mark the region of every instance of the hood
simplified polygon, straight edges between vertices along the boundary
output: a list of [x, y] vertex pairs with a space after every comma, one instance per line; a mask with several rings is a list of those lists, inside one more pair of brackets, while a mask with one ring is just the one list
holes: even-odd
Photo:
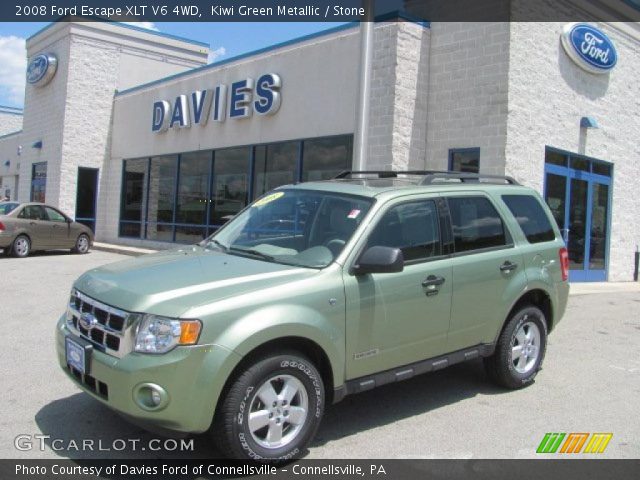
[[178, 318], [190, 308], [258, 290], [267, 286], [272, 287], [302, 279], [317, 274], [317, 270], [285, 265], [228, 254], [215, 250], [208, 250], [198, 246], [191, 246], [134, 258], [90, 270], [81, 276], [74, 285], [79, 291], [101, 302], [127, 311], [150, 313]]

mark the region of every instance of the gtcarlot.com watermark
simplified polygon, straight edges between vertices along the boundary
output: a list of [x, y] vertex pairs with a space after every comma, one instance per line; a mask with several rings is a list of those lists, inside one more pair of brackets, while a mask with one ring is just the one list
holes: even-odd
[[44, 434], [20, 434], [14, 438], [14, 447], [21, 451], [43, 451], [47, 450], [60, 451], [75, 451], [79, 452], [92, 451], [112, 452], [131, 451], [162, 451], [173, 452], [194, 451], [194, 439], [179, 439], [165, 438], [161, 439], [155, 438], [142, 440], [138, 438], [116, 439], [111, 440], [95, 439], [67, 439], [57, 438]]

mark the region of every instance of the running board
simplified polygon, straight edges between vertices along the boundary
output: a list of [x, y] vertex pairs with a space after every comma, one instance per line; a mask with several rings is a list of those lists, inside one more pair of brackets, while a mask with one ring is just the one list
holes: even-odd
[[334, 403], [338, 402], [348, 395], [364, 392], [380, 386], [409, 379], [422, 374], [443, 369], [451, 365], [481, 357], [486, 357], [492, 355], [496, 346], [492, 344], [482, 344], [476, 346], [457, 351], [441, 356], [417, 362], [371, 375], [346, 381], [343, 386], [334, 389]]

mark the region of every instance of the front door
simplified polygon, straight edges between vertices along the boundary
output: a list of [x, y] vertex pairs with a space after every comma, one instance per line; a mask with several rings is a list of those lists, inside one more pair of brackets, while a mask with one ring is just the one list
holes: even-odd
[[347, 308], [346, 326], [347, 332], [347, 378], [352, 379], [437, 356], [446, 352], [446, 337], [449, 326], [452, 288], [450, 259], [442, 255], [439, 215], [435, 199], [424, 199], [405, 201], [390, 206], [373, 227], [361, 251], [374, 245], [401, 248], [405, 261], [404, 271], [399, 273], [352, 275], [345, 270], [344, 277]]
[[98, 183], [98, 169], [79, 167], [78, 172], [76, 203], [76, 221], [84, 224], [90, 228], [95, 232], [96, 207], [96, 203]]
[[565, 154], [552, 151], [547, 153], [547, 162], [545, 166], [545, 200], [551, 209], [566, 242], [569, 255], [569, 280], [573, 282], [607, 281], [607, 271], [611, 185], [611, 165], [571, 154]]

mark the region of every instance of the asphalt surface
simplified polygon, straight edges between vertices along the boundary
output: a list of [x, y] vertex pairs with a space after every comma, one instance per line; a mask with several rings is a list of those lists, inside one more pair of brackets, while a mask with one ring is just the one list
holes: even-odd
[[[534, 385], [519, 391], [504, 391], [489, 384], [478, 360], [351, 397], [328, 409], [316, 439], [308, 451], [308, 458], [531, 458], [546, 432], [613, 432], [611, 441], [602, 458], [640, 458], [640, 293], [606, 293], [571, 297], [567, 315], [550, 336], [545, 364]], [[0, 405], [0, 458], [215, 458], [217, 454], [206, 435], [194, 437], [194, 452], [141, 450], [152, 439], [162, 438], [133, 426], [81, 391], [59, 369], [54, 354], [54, 324], [63, 312], [73, 280], [88, 268], [128, 258], [118, 254], [95, 251], [83, 256], [60, 253], [39, 254], [26, 259], [0, 258], [0, 307], [3, 334], [0, 338]], [[15, 437], [29, 434], [33, 447], [29, 450], [16, 449]], [[137, 451], [128, 447], [120, 451], [122, 439], [131, 445], [130, 439], [139, 440]], [[94, 440], [93, 449], [81, 450], [82, 440]], [[35, 435], [51, 436], [41, 442]]]

